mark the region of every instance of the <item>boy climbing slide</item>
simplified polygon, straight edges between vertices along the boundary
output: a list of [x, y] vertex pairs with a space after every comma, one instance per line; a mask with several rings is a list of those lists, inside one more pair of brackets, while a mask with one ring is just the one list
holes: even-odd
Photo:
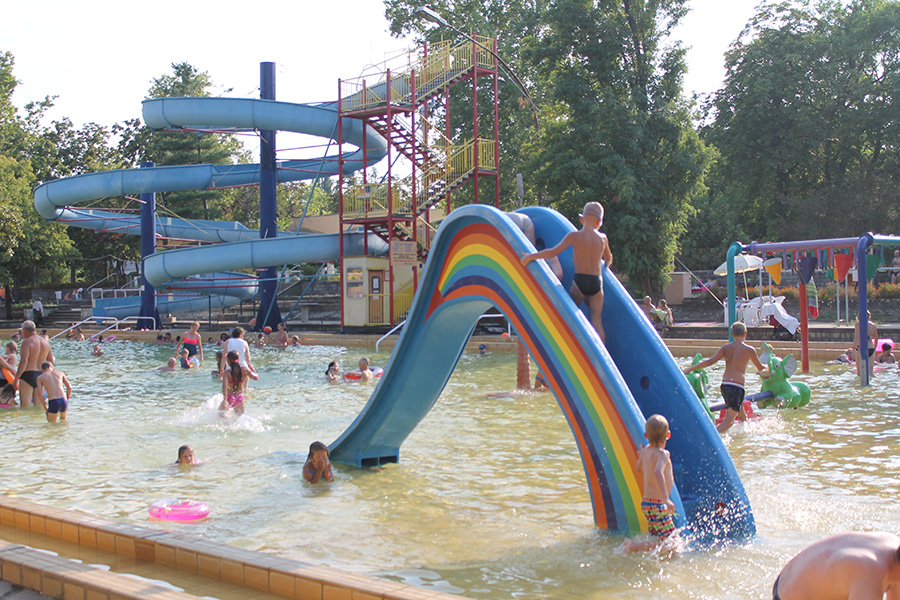
[[607, 269], [611, 266], [613, 258], [610, 249], [607, 236], [599, 231], [605, 211], [599, 202], [589, 202], [584, 207], [581, 217], [582, 226], [580, 230], [569, 233], [554, 247], [523, 256], [521, 262], [526, 266], [533, 260], [550, 258], [558, 255], [571, 245], [573, 250], [574, 277], [569, 293], [577, 306], [585, 299], [590, 310], [590, 320], [605, 345], [605, 333], [602, 323], [602, 310], [604, 301], [602, 271], [604, 261]]

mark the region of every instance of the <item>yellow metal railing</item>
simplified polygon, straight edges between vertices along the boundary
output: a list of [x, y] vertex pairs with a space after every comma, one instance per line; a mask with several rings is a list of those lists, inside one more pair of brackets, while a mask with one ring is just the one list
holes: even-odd
[[410, 289], [399, 292], [395, 292], [394, 297], [394, 319], [393, 324], [396, 324], [405, 319], [411, 307], [414, 296], [414, 291], [412, 288], [412, 281], [410, 281], [409, 288]]
[[[381, 106], [387, 103], [388, 88], [386, 78], [373, 85], [369, 85], [366, 78], [341, 80], [341, 93], [343, 97], [341, 101], [341, 111], [346, 112]], [[392, 74], [390, 94], [392, 103], [400, 103], [409, 98], [409, 76], [402, 73]]]
[[[407, 103], [411, 101], [410, 73], [415, 72], [415, 86], [417, 97], [422, 98], [441, 88], [456, 75], [463, 73], [475, 66], [486, 68], [494, 68], [495, 60], [491, 49], [494, 42], [493, 38], [482, 36], [473, 36], [484, 48], [465, 41], [454, 45], [448, 41], [437, 42], [429, 47], [427, 55], [420, 56], [408, 70], [399, 69], [391, 72], [391, 88], [390, 99], [392, 103]], [[372, 77], [341, 80], [342, 101], [341, 106], [342, 113], [386, 105], [388, 100], [386, 72], [382, 78], [375, 77], [378, 82], [371, 86], [366, 81]]]
[[496, 145], [495, 140], [479, 138], [478, 143], [479, 152], [478, 161], [478, 167], [483, 169], [496, 170], [497, 168]]
[[[368, 183], [349, 187], [344, 194], [344, 219], [376, 217], [386, 217], [389, 213], [389, 189], [388, 182], [382, 183]], [[394, 181], [393, 190], [393, 214], [398, 215], [412, 215], [412, 196], [406, 186], [407, 180]]]

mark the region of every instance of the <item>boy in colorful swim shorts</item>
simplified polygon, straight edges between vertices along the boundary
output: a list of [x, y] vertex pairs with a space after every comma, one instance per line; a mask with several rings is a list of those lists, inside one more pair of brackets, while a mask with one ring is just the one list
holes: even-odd
[[673, 469], [669, 452], [664, 448], [671, 435], [667, 420], [663, 416], [656, 414], [648, 418], [645, 425], [645, 436], [650, 443], [639, 451], [635, 470], [643, 476], [643, 495], [641, 509], [649, 524], [649, 532], [653, 539], [644, 542], [627, 540], [624, 545], [625, 552], [654, 549], [671, 536], [675, 531], [673, 516], [675, 508], [670, 496], [673, 486]]
[[610, 268], [613, 260], [608, 241], [607, 236], [598, 231], [603, 222], [604, 210], [599, 202], [588, 202], [581, 213], [582, 229], [569, 233], [555, 247], [521, 257], [521, 263], [526, 266], [533, 260], [550, 258], [558, 255], [572, 245], [573, 251], [573, 264], [575, 273], [569, 292], [576, 305], [580, 305], [584, 299], [590, 308], [590, 321], [605, 344], [605, 333], [602, 323], [602, 312], [604, 299], [602, 279], [602, 269], [605, 261], [606, 268]]
[[[72, 392], [72, 387], [64, 372], [55, 370], [52, 363], [46, 361], [41, 364], [42, 373], [37, 379], [36, 389], [46, 414], [48, 422], [55, 422], [67, 419], [67, 412]], [[45, 403], [43, 395], [45, 390], [49, 400]]]
[[739, 415], [743, 416], [741, 420], [745, 420], [746, 416], [743, 410], [745, 375], [748, 364], [752, 361], [764, 379], [768, 376], [768, 367], [763, 365], [759, 359], [755, 349], [745, 343], [746, 333], [746, 326], [739, 321], [732, 324], [731, 333], [734, 341], [724, 345], [711, 357], [696, 364], [682, 369], [685, 374], [710, 366], [723, 358], [725, 359], [725, 368], [720, 389], [724, 401], [727, 407], [725, 417], [716, 428], [719, 433], [723, 433], [729, 429]]

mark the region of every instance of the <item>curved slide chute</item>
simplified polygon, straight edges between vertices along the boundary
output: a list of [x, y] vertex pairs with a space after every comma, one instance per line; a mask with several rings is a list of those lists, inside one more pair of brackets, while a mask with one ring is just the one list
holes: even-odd
[[[611, 272], [604, 275], [607, 288], [604, 321], [610, 346], [640, 346], [642, 369], [617, 364], [618, 348], [607, 351], [584, 314], [573, 304], [565, 288], [543, 263], [522, 267], [519, 256], [534, 249], [517, 226], [500, 211], [486, 206], [468, 206], [455, 210], [441, 225], [400, 340], [369, 402], [348, 430], [331, 446], [332, 459], [362, 466], [398, 461], [400, 445], [435, 403], [459, 360], [479, 316], [492, 305], [508, 318], [530, 352], [559, 403], [573, 431], [584, 465], [597, 526], [607, 529], [632, 532], [648, 530], [640, 508], [642, 485], [634, 468], [646, 417], [656, 411], [668, 417], [673, 430], [671, 445], [677, 483], [672, 495], [681, 524], [719, 538], [744, 538], [756, 532], [748, 500], [722, 442], [680, 371], [663, 343], [643, 343], [654, 332]], [[528, 209], [539, 245], [552, 246], [573, 226], [549, 209]], [[564, 253], [565, 281], [571, 279], [571, 258]], [[645, 393], [633, 394], [635, 385]]]
[[[154, 254], [145, 260], [145, 275], [151, 284], [165, 291], [187, 290], [219, 296], [215, 303], [206, 298], [182, 298], [177, 301], [160, 295], [160, 310], [171, 312], [180, 309], [199, 310], [208, 306], [229, 306], [246, 299], [249, 283], [241, 281], [240, 290], [221, 290], [221, 283], [204, 288], [196, 282], [205, 279], [181, 280], [192, 275], [209, 274], [220, 276], [206, 278], [224, 280], [229, 277], [215, 272], [228, 269], [261, 268], [293, 263], [338, 260], [340, 240], [337, 234], [294, 234], [280, 231], [276, 238], [260, 239], [258, 230], [251, 230], [239, 223], [157, 217], [157, 231], [161, 236], [220, 243], [216, 245], [181, 249]], [[75, 204], [116, 196], [198, 189], [216, 189], [257, 184], [260, 180], [260, 165], [216, 165], [205, 164], [117, 170], [79, 175], [44, 183], [35, 190], [35, 208], [45, 219], [83, 228], [129, 234], [140, 234], [140, 217], [101, 210], [72, 208]], [[312, 105], [253, 99], [190, 97], [150, 99], [143, 102], [143, 118], [150, 128], [192, 128], [201, 129], [234, 128], [282, 130], [337, 139], [338, 117], [337, 102]], [[344, 119], [342, 137], [357, 148], [342, 155], [278, 162], [276, 175], [279, 183], [335, 175], [341, 163], [345, 174], [376, 163], [387, 154], [387, 141], [376, 131], [357, 119]], [[347, 251], [360, 253], [366, 245], [370, 253], [384, 254], [388, 246], [374, 234], [369, 234], [367, 244], [361, 232], [344, 233]], [[134, 313], [134, 306], [121, 304], [133, 300], [117, 299], [116, 306], [103, 307], [107, 314], [116, 317]]]

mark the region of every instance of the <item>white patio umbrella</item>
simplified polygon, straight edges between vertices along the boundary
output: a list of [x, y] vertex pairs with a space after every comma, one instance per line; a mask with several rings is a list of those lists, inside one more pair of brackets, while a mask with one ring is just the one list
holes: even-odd
[[[749, 271], [758, 270], [762, 269], [764, 260], [758, 256], [747, 254], [742, 254], [734, 256], [735, 268], [735, 273], [740, 273], [744, 274], [745, 292], [745, 298], [747, 295], [747, 285], [745, 273]], [[723, 276], [727, 275], [727, 261], [719, 266], [713, 273], [717, 276]]]

